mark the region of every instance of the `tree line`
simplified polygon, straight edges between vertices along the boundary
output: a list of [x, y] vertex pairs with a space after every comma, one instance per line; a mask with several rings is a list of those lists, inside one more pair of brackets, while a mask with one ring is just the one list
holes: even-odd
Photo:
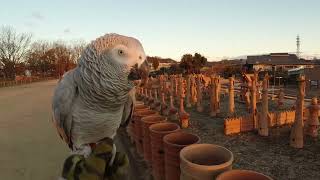
[[82, 51], [86, 45], [85, 41], [80, 40], [76, 40], [71, 42], [57, 41], [51, 41], [39, 40], [33, 41], [31, 34], [25, 33], [19, 33], [13, 28], [9, 26], [2, 26], [0, 30], [0, 79], [14, 79], [18, 75], [24, 75], [25, 70], [29, 70], [33, 76], [53, 76], [57, 77], [62, 75], [65, 72], [75, 67], [80, 56]]
[[[199, 53], [195, 53], [194, 55], [190, 54], [184, 54], [181, 59], [179, 63], [169, 58], [165, 59], [158, 57], [147, 57], [151, 60], [148, 60], [149, 64], [151, 61], [153, 68], [158, 71], [155, 71], [154, 74], [181, 74], [181, 73], [185, 74], [196, 73], [200, 73], [201, 69], [207, 64], [207, 58]], [[168, 67], [160, 67], [158, 70], [159, 65], [159, 62], [163, 63], [165, 62], [169, 62], [172, 64]]]
[[[33, 76], [59, 77], [63, 75], [63, 73], [75, 67], [80, 56], [86, 44], [83, 40], [76, 40], [71, 42], [57, 41], [51, 41], [39, 40], [33, 41], [31, 34], [25, 33], [19, 33], [13, 28], [9, 26], [4, 26], [0, 28], [0, 79], [14, 79], [16, 75], [24, 75], [26, 70], [29, 70]], [[230, 62], [226, 61], [222, 63], [216, 62], [211, 65], [209, 64], [213, 62], [208, 62], [206, 57], [198, 53], [192, 54], [183, 54], [179, 63], [169, 58], [165, 58], [148, 56], [147, 60], [155, 71], [154, 74], [177, 74], [184, 73], [182, 74], [199, 73], [206, 66], [211, 67], [211, 71], [220, 72], [227, 76], [240, 72], [239, 70], [239, 66], [224, 66]], [[171, 65], [168, 67], [159, 67], [161, 63], [166, 63]]]

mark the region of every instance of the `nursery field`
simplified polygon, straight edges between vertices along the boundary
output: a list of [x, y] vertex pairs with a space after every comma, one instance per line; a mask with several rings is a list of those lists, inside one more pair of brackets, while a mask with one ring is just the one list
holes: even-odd
[[[315, 142], [311, 139], [307, 138], [305, 140], [305, 144], [303, 149], [295, 149], [289, 146], [290, 126], [287, 126], [279, 128], [273, 128], [269, 130], [271, 136], [267, 137], [262, 137], [257, 134], [259, 133], [251, 132], [238, 134], [227, 136], [224, 135], [223, 130], [224, 123], [223, 122], [224, 118], [211, 118], [209, 115], [209, 106], [207, 106], [207, 112], [199, 113], [193, 108], [186, 110], [190, 113], [191, 127], [186, 130], [200, 136], [202, 143], [209, 143], [221, 145], [227, 148], [233, 152], [235, 158], [233, 166], [234, 169], [248, 169], [263, 173], [277, 180], [296, 179], [312, 180], [316, 179], [320, 179], [320, 156], [319, 152], [320, 148], [320, 141]], [[241, 114], [245, 113], [245, 105], [241, 103], [236, 103], [235, 105], [236, 113]], [[221, 105], [222, 115], [227, 112], [227, 107], [228, 97], [222, 98]], [[293, 101], [286, 102], [284, 109], [291, 108]], [[274, 102], [270, 101], [270, 110], [276, 110]], [[261, 107], [258, 103], [258, 109]]]
[[[30, 179], [35, 180], [50, 179], [55, 180], [59, 176], [64, 159], [68, 156], [69, 151], [66, 145], [61, 141], [51, 123], [51, 97], [57, 81], [53, 80], [51, 81], [41, 82], [18, 86], [10, 87], [0, 88], [0, 143], [1, 149], [0, 162], [0, 179]], [[205, 112], [200, 113], [195, 110], [195, 107], [185, 109], [191, 116], [190, 128], [183, 130], [197, 134], [201, 139], [201, 143], [211, 143], [224, 146], [232, 151], [235, 157], [233, 168], [238, 169], [248, 169], [257, 171], [273, 177], [275, 179], [320, 179], [320, 156], [319, 151], [320, 147], [320, 143], [307, 138], [303, 149], [295, 149], [289, 146], [289, 141], [290, 127], [272, 128], [269, 137], [262, 137], [254, 132], [225, 136], [223, 132], [223, 116], [226, 116], [227, 109], [228, 96], [221, 98], [221, 117], [213, 118], [209, 116], [209, 110], [208, 101], [205, 101]], [[136, 153], [124, 131], [120, 131], [120, 135], [116, 141], [118, 150], [126, 152], [129, 156], [131, 165], [130, 177], [134, 180], [145, 179], [150, 179], [150, 170]], [[235, 108], [238, 115], [245, 114], [245, 105], [236, 101]], [[270, 111], [278, 110], [274, 102], [270, 101]], [[294, 102], [292, 101], [287, 101], [283, 109], [289, 109]], [[256, 106], [260, 109], [260, 103]]]

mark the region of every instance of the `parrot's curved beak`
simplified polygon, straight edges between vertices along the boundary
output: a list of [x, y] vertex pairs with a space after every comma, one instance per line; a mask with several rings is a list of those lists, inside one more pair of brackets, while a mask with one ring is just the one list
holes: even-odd
[[139, 70], [141, 74], [140, 73], [141, 79], [141, 81], [140, 86], [144, 86], [145, 85], [147, 81], [149, 76], [150, 68], [148, 63], [146, 59], [141, 65], [139, 68]]
[[144, 86], [146, 83], [148, 79], [150, 68], [147, 61], [146, 60], [139, 66], [137, 65], [133, 68], [132, 68], [130, 73], [128, 77], [129, 80], [136, 80], [141, 79], [140, 84], [139, 82], [139, 86]]

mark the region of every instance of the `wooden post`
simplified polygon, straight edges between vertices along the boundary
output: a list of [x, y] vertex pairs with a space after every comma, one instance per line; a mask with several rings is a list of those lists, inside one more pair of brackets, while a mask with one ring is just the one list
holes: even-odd
[[278, 104], [277, 102], [278, 108], [282, 108], [284, 104], [284, 92], [283, 88], [280, 88], [278, 96]]
[[304, 143], [303, 140], [303, 125], [304, 127], [303, 118], [304, 101], [305, 91], [305, 78], [304, 76], [300, 76], [298, 80], [298, 83], [299, 87], [297, 96], [296, 105], [295, 121], [292, 127], [290, 137], [290, 146], [294, 147], [295, 148], [303, 148]]
[[251, 90], [251, 110], [254, 126], [254, 128], [257, 128], [257, 111], [256, 103], [257, 95], [256, 97], [257, 88], [256, 90], [257, 77], [255, 76], [252, 77]]
[[319, 107], [317, 97], [313, 97], [312, 100], [311, 105], [308, 107], [309, 111], [309, 115], [306, 126], [306, 134], [310, 136], [316, 140], [318, 136], [319, 120], [318, 118], [319, 114]]
[[200, 78], [200, 76], [198, 75], [196, 80], [197, 88], [197, 111], [199, 112], [203, 112], [202, 99], [202, 86]]
[[191, 106], [191, 101], [190, 103], [191, 97], [191, 77], [189, 74], [187, 77], [186, 92], [186, 107], [190, 108]]
[[161, 104], [158, 98], [158, 88], [154, 88], [153, 91], [154, 89], [154, 100], [152, 104], [151, 103], [150, 108], [154, 110], [159, 111], [161, 110]]
[[177, 92], [178, 92], [176, 96], [176, 100], [177, 104], [180, 104], [181, 95], [183, 88], [181, 82], [183, 82], [183, 78], [181, 74], [180, 74], [176, 77], [176, 81], [178, 90]]
[[212, 117], [216, 117], [220, 110], [219, 109], [219, 104], [220, 98], [219, 100], [220, 94], [220, 81], [219, 77], [213, 76], [211, 76], [211, 90], [210, 97], [211, 95], [210, 102], [211, 107], [210, 116]]
[[[179, 84], [179, 76], [178, 75], [174, 75], [174, 81], [175, 93], [175, 97], [178, 97], [179, 95], [179, 86], [178, 88]], [[178, 100], [180, 99], [178, 98], [177, 98]]]
[[184, 81], [186, 81], [181, 78], [179, 82], [180, 92], [181, 92], [180, 99], [180, 109], [179, 114], [180, 122], [180, 126], [183, 128], [188, 128], [189, 124], [190, 115], [185, 111], [184, 106], [184, 99], [186, 95], [186, 91], [184, 87]]
[[143, 97], [144, 104], [147, 104], [149, 98], [148, 93], [148, 89], [146, 88], [144, 88], [144, 99]]
[[170, 90], [169, 82], [165, 82], [164, 87], [164, 89], [162, 93], [163, 94], [162, 99], [161, 110], [161, 114], [167, 116], [169, 115], [169, 108], [166, 102], [166, 95]]
[[195, 77], [194, 75], [191, 75], [191, 99], [192, 105], [195, 105], [197, 102], [197, 87]]
[[147, 105], [151, 106], [154, 101], [154, 99], [152, 94], [152, 90], [150, 87], [149, 92], [149, 99], [147, 103]]
[[262, 100], [262, 110], [260, 118], [258, 124], [258, 131], [259, 135], [264, 136], [268, 136], [268, 125], [269, 127], [268, 120], [268, 113], [269, 115], [268, 106], [268, 84], [269, 78], [268, 74], [266, 74], [263, 80]]
[[234, 76], [233, 76], [229, 78], [229, 116], [233, 116], [234, 114]]
[[179, 98], [179, 103], [180, 107], [179, 112], [185, 111], [184, 110], [184, 103], [183, 105], [184, 102], [182, 97], [185, 97], [185, 95], [181, 96], [183, 95], [181, 94], [185, 92], [183, 86], [183, 79], [181, 78], [180, 77], [178, 82], [179, 84], [179, 95], [180, 93]]
[[211, 81], [209, 94], [210, 96], [210, 116], [212, 117], [216, 116], [214, 107], [215, 101], [215, 87], [216, 89], [215, 85], [216, 87], [215, 80], [215, 76], [213, 75], [211, 75], [210, 78]]
[[171, 86], [170, 90], [171, 88], [170, 95], [170, 103], [169, 116], [169, 120], [173, 121], [177, 121], [178, 119], [178, 112], [176, 108], [174, 106], [174, 97], [173, 97], [175, 93], [175, 87], [176, 87], [174, 83], [174, 80], [175, 76], [172, 76], [171, 81]]
[[220, 91], [221, 89], [220, 76], [218, 76], [216, 77], [216, 81], [215, 96], [215, 108], [216, 114], [220, 113]]

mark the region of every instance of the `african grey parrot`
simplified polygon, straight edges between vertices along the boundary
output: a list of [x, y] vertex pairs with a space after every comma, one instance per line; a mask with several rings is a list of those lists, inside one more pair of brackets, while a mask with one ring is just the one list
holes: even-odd
[[134, 97], [134, 83], [128, 79], [131, 67], [137, 64], [145, 76], [148, 69], [146, 62], [146, 56], [143, 48], [140, 42], [135, 38], [114, 34], [107, 34], [91, 42], [83, 51], [76, 68], [66, 73], [57, 86], [54, 93], [52, 106], [53, 110], [53, 121], [61, 137], [69, 146], [72, 150], [76, 151], [91, 143], [96, 143], [100, 140], [107, 137], [113, 139], [121, 123], [125, 123], [132, 113]]

